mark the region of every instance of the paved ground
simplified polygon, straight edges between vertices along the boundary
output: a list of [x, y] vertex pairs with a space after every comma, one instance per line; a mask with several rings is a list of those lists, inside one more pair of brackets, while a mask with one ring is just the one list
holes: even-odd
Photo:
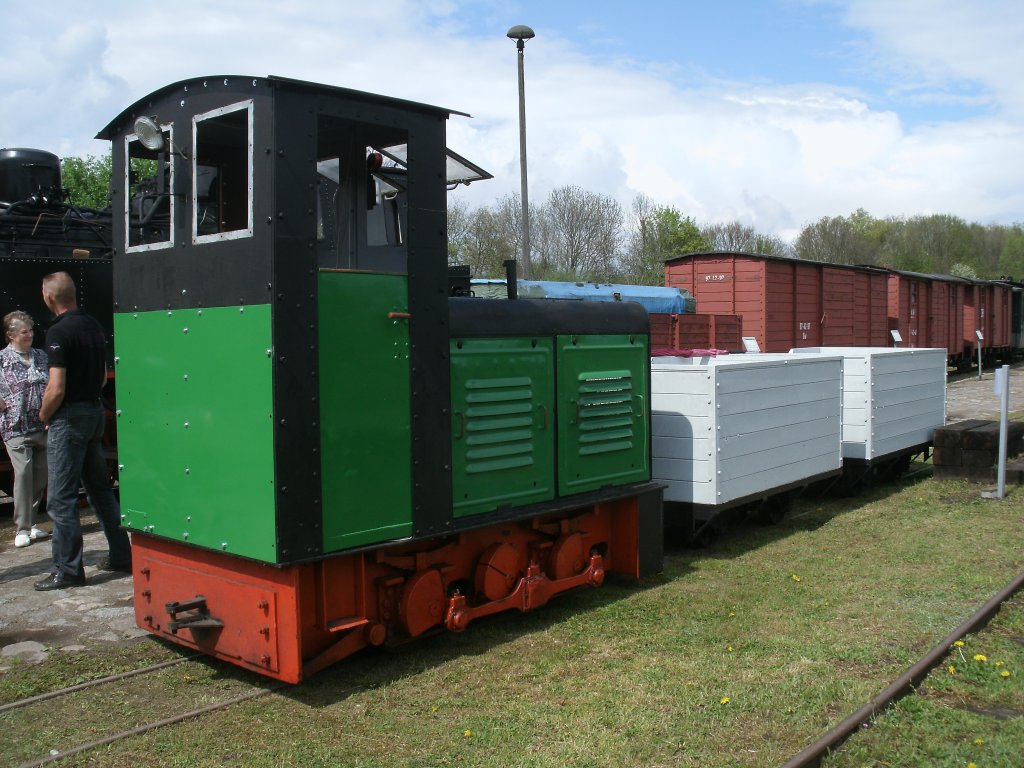
[[[10, 503], [0, 498], [0, 673], [16, 658], [23, 662], [37, 663], [45, 660], [49, 654], [79, 650], [94, 644], [122, 642], [146, 634], [135, 626], [132, 605], [132, 578], [127, 574], [99, 572], [96, 566], [106, 555], [105, 541], [94, 518], [88, 513], [84, 514], [86, 551], [85, 556], [87, 583], [85, 587], [53, 592], [34, 592], [32, 584], [50, 571], [50, 544], [43, 541], [21, 549], [14, 548]], [[950, 383], [947, 389], [947, 422], [971, 418], [998, 418], [1000, 399], [993, 392], [993, 373], [987, 371], [981, 381], [975, 376], [961, 378]], [[1024, 409], [1024, 367], [1012, 369], [1010, 379], [1010, 411]], [[41, 527], [50, 528], [47, 520]]]

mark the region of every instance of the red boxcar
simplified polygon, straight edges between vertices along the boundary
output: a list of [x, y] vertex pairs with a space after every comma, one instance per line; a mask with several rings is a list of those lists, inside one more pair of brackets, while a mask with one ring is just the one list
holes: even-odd
[[798, 347], [835, 346], [891, 346], [887, 316], [887, 271], [871, 267], [858, 267], [771, 256], [726, 252], [709, 252], [680, 256], [665, 263], [666, 285], [687, 289], [696, 296], [698, 309], [704, 313], [734, 314], [742, 316], [742, 335], [756, 338], [762, 352], [781, 352]]
[[902, 346], [922, 348], [946, 348], [951, 364], [960, 365], [969, 361], [969, 353], [965, 347], [964, 314], [962, 308], [967, 294], [972, 286], [970, 281], [957, 277], [890, 270], [888, 280], [888, 310], [890, 330], [898, 330], [902, 339]]
[[[980, 342], [983, 361], [987, 364], [996, 358], [1009, 359], [1013, 342], [1012, 323], [1012, 287], [1004, 283], [988, 281], [970, 281], [963, 306], [965, 347], [972, 363], [977, 360], [977, 350]], [[977, 335], [978, 330], [983, 335], [979, 343]]]

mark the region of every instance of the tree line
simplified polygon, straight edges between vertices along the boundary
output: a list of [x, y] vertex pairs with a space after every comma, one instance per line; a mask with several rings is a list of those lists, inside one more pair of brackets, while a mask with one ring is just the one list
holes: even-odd
[[[847, 216], [825, 216], [804, 226], [792, 244], [738, 221], [702, 224], [672, 206], [660, 205], [642, 194], [635, 197], [628, 213], [613, 198], [571, 186], [554, 189], [544, 203], [530, 208], [531, 248], [531, 278], [540, 279], [663, 284], [663, 261], [688, 253], [718, 250], [795, 258], [840, 264], [869, 265], [933, 274], [948, 274], [971, 278], [1024, 277], [1024, 226], [970, 223], [955, 215], [943, 214], [877, 218], [860, 208]], [[510, 194], [492, 205], [473, 209], [456, 200], [448, 205], [449, 262], [469, 265], [474, 276], [493, 277], [502, 275], [504, 259], [521, 258], [521, 206], [518, 195]]]
[[[861, 208], [846, 216], [825, 216], [804, 226], [792, 244], [737, 221], [701, 224], [673, 206], [662, 205], [643, 194], [635, 196], [627, 212], [615, 198], [570, 185], [554, 189], [542, 203], [530, 206], [531, 252], [529, 276], [536, 279], [663, 285], [665, 260], [688, 253], [716, 250], [798, 258], [832, 263], [881, 266], [902, 270], [985, 279], [1006, 276], [1024, 280], [1024, 223], [1005, 225], [970, 223], [955, 215], [945, 214], [876, 218]], [[475, 277], [502, 277], [505, 259], [522, 259], [520, 195], [511, 193], [486, 206], [474, 208], [454, 197], [448, 204], [448, 263], [467, 265]], [[103, 208], [109, 205], [111, 162], [110, 157], [66, 158], [62, 163], [63, 185], [69, 189], [71, 202], [84, 207]]]

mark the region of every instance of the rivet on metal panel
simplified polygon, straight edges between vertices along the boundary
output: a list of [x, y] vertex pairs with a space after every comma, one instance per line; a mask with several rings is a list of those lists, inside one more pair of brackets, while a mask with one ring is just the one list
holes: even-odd
[[266, 355], [267, 357], [271, 357], [272, 355], [272, 349], [267, 349], [266, 351]]
[[191, 516], [187, 516], [186, 518], [186, 522], [191, 522], [192, 519]]
[[124, 471], [125, 465], [123, 464], [118, 464], [118, 470], [120, 471]]
[[187, 380], [186, 381], [189, 379], [189, 375], [187, 373], [183, 375], [183, 380]]
[[140, 574], [146, 576], [148, 576], [151, 572], [149, 566], [144, 567], [140, 569]]
[[186, 468], [184, 472], [187, 475], [191, 474], [190, 473], [190, 469], [188, 468]]
[[184, 421], [183, 427], [187, 429], [190, 425], [188, 421], [186, 421], [185, 423]]
[[221, 544], [221, 548], [222, 550], [226, 550], [228, 546], [227, 542], [222, 542]]
[[115, 355], [114, 360], [115, 364], [117, 364], [120, 362], [120, 358], [116, 356]]
[[245, 309], [244, 307], [240, 307], [239, 310], [240, 314], [244, 314]]
[[184, 329], [183, 327], [183, 332], [184, 334], [188, 334], [189, 330], [186, 326]]
[[202, 309], [199, 309], [197, 314], [200, 316], [202, 316], [203, 312]]
[[187, 289], [182, 289], [181, 293], [183, 294], [181, 295], [186, 295], [187, 293]]
[[116, 415], [119, 417], [122, 413], [122, 409], [117, 409], [116, 411]]
[[189, 533], [187, 532], [183, 532], [182, 537], [183, 535], [183, 539], [187, 540], [189, 537]]

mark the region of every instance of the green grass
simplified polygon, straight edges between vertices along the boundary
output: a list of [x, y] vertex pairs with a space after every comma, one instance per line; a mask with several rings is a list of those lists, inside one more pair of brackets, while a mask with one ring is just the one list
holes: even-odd
[[1019, 595], [1007, 602], [992, 622], [976, 635], [964, 638], [961, 645], [954, 646], [945, 660], [933, 670], [914, 695], [900, 700], [868, 729], [858, 732], [823, 764], [829, 768], [837, 768], [884, 765], [964, 766], [1017, 768], [1024, 763], [1024, 597]]
[[[434, 636], [395, 653], [365, 653], [335, 666], [310, 682], [85, 755], [74, 765], [261, 766], [776, 766], [873, 697], [1024, 568], [1024, 489], [999, 502], [982, 500], [977, 485], [921, 479], [876, 488], [853, 499], [802, 499], [782, 524], [768, 527], [738, 526], [707, 550], [669, 549], [664, 572], [637, 585], [619, 582], [563, 597], [535, 613], [482, 619], [462, 634]], [[213, 662], [189, 663], [167, 671], [137, 694], [128, 684], [70, 705], [55, 717], [46, 705], [8, 713], [0, 731], [8, 744], [0, 759], [15, 766], [60, 744], [83, 742], [112, 721], [135, 724], [239, 690], [255, 678]], [[948, 764], [897, 745], [896, 738], [919, 728], [927, 745], [948, 732], [958, 750], [983, 737], [978, 754], [1024, 755], [1019, 716], [987, 733], [931, 714], [961, 694], [929, 683], [918, 705], [887, 736], [883, 723], [856, 736], [876, 740], [862, 748], [857, 740], [832, 765], [965, 766], [968, 752], [951, 750]], [[1017, 709], [1000, 695], [1019, 689], [1024, 670], [1013, 655], [1012, 622], [1003, 647], [983, 634], [969, 640], [970, 650], [986, 649], [990, 664], [966, 669], [943, 685], [980, 685], [975, 700]], [[110, 652], [99, 649], [63, 660], [63, 673], [73, 678], [111, 665]], [[0, 702], [18, 697], [39, 669], [18, 667], [0, 677]], [[987, 682], [997, 659], [1014, 674]], [[947, 706], [952, 721], [969, 711]]]

